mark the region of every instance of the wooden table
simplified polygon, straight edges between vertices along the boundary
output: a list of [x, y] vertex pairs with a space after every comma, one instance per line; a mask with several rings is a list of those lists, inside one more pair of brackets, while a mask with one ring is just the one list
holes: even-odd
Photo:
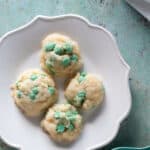
[[[116, 38], [121, 52], [124, 58], [131, 67], [130, 78], [131, 94], [132, 92], [133, 103], [131, 112], [128, 118], [124, 121], [116, 138], [113, 142], [104, 148], [104, 149], [108, 150], [114, 147], [123, 146], [144, 146], [150, 144], [150, 23], [134, 10], [123, 0], [50, 0], [42, 0], [44, 1], [36, 0], [0, 0], [0, 34], [1, 36], [8, 31], [16, 28], [31, 20], [34, 16], [39, 15], [49, 15], [47, 16], [59, 15], [69, 13], [73, 13], [85, 16], [92, 22], [105, 27], [113, 33]], [[11, 149], [1, 143], [1, 147], [0, 150]]]

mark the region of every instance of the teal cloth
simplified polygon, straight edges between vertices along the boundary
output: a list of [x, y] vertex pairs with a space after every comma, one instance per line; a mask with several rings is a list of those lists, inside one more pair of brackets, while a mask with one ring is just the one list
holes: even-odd
[[[120, 146], [133, 146], [140, 147], [150, 145], [150, 117], [149, 119], [150, 111], [150, 23], [145, 19], [138, 13], [133, 9], [123, 0], [50, 0], [0, 0], [0, 36], [4, 35], [3, 34], [24, 24], [31, 20], [34, 16], [39, 15], [46, 15], [51, 16], [56, 15], [60, 15], [68, 13], [73, 13], [81, 15], [89, 19], [91, 22], [105, 27], [113, 33], [116, 38], [121, 52], [124, 58], [131, 67], [130, 78], [130, 83], [132, 95], [133, 103], [131, 112], [129, 116], [122, 124], [119, 132], [116, 138], [107, 146], [102, 149], [107, 150]], [[0, 143], [2, 150], [11, 149]]]
[[149, 145], [148, 147], [139, 148], [131, 147], [120, 147], [112, 149], [113, 150], [150, 150], [150, 149]]

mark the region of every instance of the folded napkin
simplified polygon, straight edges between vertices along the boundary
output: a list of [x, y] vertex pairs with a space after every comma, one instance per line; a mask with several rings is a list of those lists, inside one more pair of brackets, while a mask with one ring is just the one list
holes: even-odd
[[144, 16], [150, 21], [150, 0], [126, 0], [129, 4]]

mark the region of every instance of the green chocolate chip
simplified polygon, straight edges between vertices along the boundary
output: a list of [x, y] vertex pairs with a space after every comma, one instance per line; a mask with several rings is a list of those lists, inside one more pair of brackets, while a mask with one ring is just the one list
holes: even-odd
[[65, 126], [62, 124], [57, 124], [56, 129], [57, 133], [63, 133], [65, 130]]
[[35, 88], [32, 88], [32, 94], [33, 92], [36, 96], [39, 92], [37, 87], [33, 87]]
[[54, 64], [56, 60], [56, 58], [54, 57], [52, 57], [48, 60], [46, 60], [46, 64], [48, 68], [49, 66], [49, 68], [54, 66]]
[[54, 87], [50, 87], [49, 85], [48, 90], [48, 91], [52, 96], [55, 92], [55, 88]]
[[35, 100], [36, 96], [37, 95], [31, 92], [29, 95], [29, 96], [31, 100]]
[[74, 105], [78, 106], [79, 108], [81, 106], [84, 101], [84, 99], [80, 97], [77, 96], [74, 98], [75, 102], [74, 100]]
[[61, 113], [60, 112], [56, 112], [55, 111], [54, 116], [56, 119], [60, 119]]
[[75, 111], [67, 111], [66, 114], [66, 119], [70, 121], [74, 121], [76, 119], [76, 115], [79, 114]]
[[67, 118], [69, 116], [76, 115], [79, 113], [76, 111], [67, 111], [66, 114]]
[[22, 93], [19, 89], [19, 91], [17, 91], [17, 97], [20, 98], [22, 97]]
[[56, 44], [54, 42], [50, 42], [46, 44], [45, 47], [45, 51], [48, 52], [53, 51], [54, 48]]
[[74, 99], [75, 100], [75, 104], [78, 106], [81, 106], [85, 100], [86, 96], [86, 92], [85, 91], [81, 91], [79, 92], [78, 92]]
[[64, 42], [63, 48], [66, 54], [71, 54], [73, 50], [73, 45], [71, 43], [67, 42], [65, 44]]
[[46, 61], [46, 66], [49, 68], [53, 67], [54, 64], [52, 64], [54, 63], [49, 60]]
[[73, 115], [77, 115], [79, 113], [76, 111], [72, 111], [72, 113]]
[[64, 57], [62, 61], [62, 65], [65, 67], [68, 67], [70, 65], [71, 61], [69, 57]]
[[55, 75], [55, 72], [53, 67], [54, 63], [54, 62], [47, 60], [46, 63], [46, 65], [48, 69], [52, 75]]
[[74, 130], [75, 127], [74, 124], [70, 123], [69, 127], [68, 125], [68, 130], [70, 131]]
[[78, 56], [74, 54], [71, 56], [71, 61], [75, 63], [78, 61]]
[[61, 116], [60, 120], [59, 118], [59, 123], [65, 125], [65, 127], [69, 125], [70, 122], [68, 122], [70, 121], [65, 118], [67, 117]]
[[86, 96], [86, 92], [85, 91], [82, 91], [78, 92], [77, 96], [83, 98], [87, 97]]
[[84, 77], [88, 74], [85, 72], [81, 72], [80, 75]]
[[78, 79], [79, 83], [85, 80], [86, 74], [87, 76], [86, 72], [81, 72], [79, 78]]
[[31, 75], [30, 79], [34, 81], [35, 80], [39, 77], [35, 74], [34, 74], [32, 75]]
[[71, 115], [72, 117], [72, 112], [71, 111], [67, 111], [66, 113], [66, 117], [69, 118]]
[[58, 55], [62, 55], [64, 52], [62, 47], [57, 45], [56, 45], [54, 49], [54, 52]]
[[79, 83], [80, 83], [85, 80], [85, 77], [81, 76], [80, 75], [78, 79]]

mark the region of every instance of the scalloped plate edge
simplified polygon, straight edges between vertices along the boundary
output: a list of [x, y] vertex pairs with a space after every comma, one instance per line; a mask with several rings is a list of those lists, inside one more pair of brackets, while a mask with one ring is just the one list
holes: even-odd
[[[51, 16], [53, 17], [47, 16], [39, 15], [35, 17], [30, 21], [24, 25], [21, 26], [13, 30], [8, 32], [1, 37], [0, 39], [0, 43], [1, 45], [2, 41], [11, 35], [22, 30], [27, 28], [40, 19], [47, 20], [53, 20], [69, 18], [74, 18], [79, 19], [85, 23], [86, 23], [89, 28], [95, 28], [99, 30], [101, 30], [107, 34], [113, 42], [115, 47], [116, 53], [117, 54], [119, 58], [121, 63], [123, 64], [126, 69], [126, 75], [125, 73], [126, 80], [128, 84], [127, 91], [128, 89], [128, 94], [129, 106], [128, 108], [120, 118], [120, 119], [117, 123], [115, 130], [111, 136], [106, 141], [101, 144], [98, 144], [88, 148], [89, 150], [92, 149], [99, 148], [103, 147], [113, 141], [113, 140], [117, 135], [118, 132], [120, 128], [120, 126], [123, 120], [127, 117], [130, 112], [132, 103], [131, 100], [131, 95], [129, 85], [129, 77], [130, 67], [126, 62], [122, 56], [117, 45], [117, 43], [114, 36], [113, 37], [112, 33], [105, 29], [104, 27], [96, 25], [92, 23], [87, 19], [82, 16], [73, 14], [65, 14], [67, 15]], [[4, 139], [2, 140], [9, 146], [13, 148], [19, 149], [19, 150], [21, 149], [19, 145], [15, 144], [13, 144], [9, 141], [5, 139], [7, 139], [4, 135], [3, 137], [0, 133], [0, 139]]]

